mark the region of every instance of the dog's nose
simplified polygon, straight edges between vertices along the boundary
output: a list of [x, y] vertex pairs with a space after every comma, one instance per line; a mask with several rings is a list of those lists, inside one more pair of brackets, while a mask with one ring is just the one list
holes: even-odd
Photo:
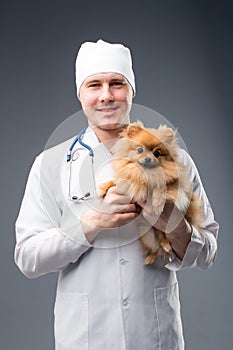
[[151, 158], [147, 156], [147, 157], [144, 158], [144, 162], [147, 164], [151, 162]]

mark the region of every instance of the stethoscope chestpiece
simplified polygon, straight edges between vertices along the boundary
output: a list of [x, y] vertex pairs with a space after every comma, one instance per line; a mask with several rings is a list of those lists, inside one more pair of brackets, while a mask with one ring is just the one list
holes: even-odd
[[79, 201], [84, 199], [90, 196], [90, 192], [87, 192], [86, 194], [81, 197], [76, 196], [72, 196], [71, 199], [74, 201]]

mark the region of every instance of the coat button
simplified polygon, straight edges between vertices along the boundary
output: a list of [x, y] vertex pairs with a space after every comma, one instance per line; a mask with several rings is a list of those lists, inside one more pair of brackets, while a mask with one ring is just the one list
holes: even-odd
[[127, 306], [129, 303], [128, 299], [126, 297], [125, 300], [124, 298], [122, 302], [123, 306]]
[[127, 262], [128, 261], [122, 258], [120, 260], [120, 264], [123, 265], [125, 265]]

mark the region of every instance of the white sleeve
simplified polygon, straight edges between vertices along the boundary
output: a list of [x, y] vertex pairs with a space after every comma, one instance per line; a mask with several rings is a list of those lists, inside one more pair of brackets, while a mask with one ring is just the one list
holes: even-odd
[[[50, 201], [49, 205], [52, 207], [53, 217], [49, 216], [44, 203], [41, 192], [40, 174], [41, 156], [36, 158], [31, 170], [28, 179], [22, 203], [15, 227], [16, 234], [15, 261], [19, 268], [27, 277], [32, 278], [51, 272], [57, 271], [66, 267], [69, 263], [76, 262], [82, 254], [88, 250], [92, 246], [86, 239], [81, 228], [81, 225], [77, 218], [70, 221], [70, 227], [66, 230], [61, 230], [60, 226], [62, 214], [62, 210], [55, 199], [51, 187], [49, 190], [49, 197]], [[52, 180], [50, 180], [48, 187], [51, 186]]]
[[205, 192], [198, 172], [196, 167], [192, 159], [188, 153], [182, 150], [180, 155], [180, 159], [187, 167], [188, 172], [190, 177], [190, 180], [193, 185], [193, 189], [194, 193], [198, 195], [202, 199], [203, 203], [204, 217], [204, 230], [198, 230], [193, 227], [192, 233], [191, 240], [188, 246], [184, 257], [182, 261], [177, 257], [175, 255], [171, 262], [166, 265], [168, 269], [177, 271], [185, 268], [192, 267], [198, 267], [202, 269], [206, 269], [212, 265], [215, 259], [217, 251], [217, 238], [219, 226], [217, 222], [215, 221], [213, 212], [208, 199]]

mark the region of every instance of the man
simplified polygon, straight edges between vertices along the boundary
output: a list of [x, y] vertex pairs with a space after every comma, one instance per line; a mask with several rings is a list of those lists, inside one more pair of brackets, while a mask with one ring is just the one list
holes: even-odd
[[80, 145], [72, 144], [67, 163], [65, 159], [65, 151], [70, 140], [44, 152], [36, 159], [31, 170], [20, 212], [16, 224], [16, 238], [15, 261], [25, 275], [32, 278], [54, 271], [59, 271], [59, 276], [55, 307], [55, 338], [56, 350], [111, 350], [150, 350], [154, 349], [175, 350], [184, 350], [184, 344], [180, 312], [179, 293], [175, 271], [189, 267], [207, 268], [212, 265], [216, 254], [217, 246], [216, 239], [218, 227], [207, 199], [194, 163], [185, 151], [181, 151], [180, 158], [187, 166], [194, 192], [202, 198], [205, 230], [200, 231], [190, 226], [184, 218], [179, 223], [171, 232], [167, 232], [167, 222], [177, 209], [167, 203], [155, 227], [164, 230], [175, 254], [166, 266], [160, 258], [152, 266], [146, 266], [136, 231], [135, 220], [139, 215], [138, 204], [143, 208], [142, 213], [148, 221], [154, 223], [154, 215], [150, 206], [150, 198], [144, 203], [133, 203], [123, 194], [119, 194], [116, 187], [112, 186], [102, 200], [96, 200], [94, 193], [97, 186], [111, 177], [111, 147], [121, 131], [130, 121], [129, 115], [132, 102], [136, 90], [131, 58], [129, 49], [119, 44], [111, 44], [100, 40], [96, 43], [84, 43], [79, 50], [76, 63], [76, 76], [77, 94], [88, 121], [89, 128], [78, 137]]

